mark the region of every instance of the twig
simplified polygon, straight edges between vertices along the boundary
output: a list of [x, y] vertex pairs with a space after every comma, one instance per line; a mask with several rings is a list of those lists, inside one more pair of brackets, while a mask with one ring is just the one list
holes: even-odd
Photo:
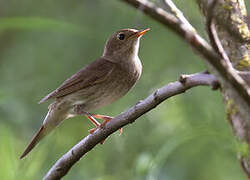
[[180, 22], [186, 26], [188, 28], [189, 28], [190, 31], [192, 31], [196, 32], [195, 28], [193, 27], [185, 17], [182, 12], [182, 11], [179, 10], [172, 1], [173, 0], [163, 0], [163, 1], [168, 8], [170, 8], [171, 12], [178, 18]]
[[65, 176], [72, 166], [84, 156], [84, 155], [98, 144], [104, 140], [110, 135], [124, 126], [134, 122], [138, 118], [154, 108], [159, 104], [165, 100], [173, 96], [183, 93], [190, 88], [202, 85], [210, 86], [214, 89], [218, 88], [219, 83], [214, 75], [205, 73], [204, 72], [190, 75], [181, 75], [180, 80], [169, 84], [157, 90], [152, 94], [145, 99], [129, 109], [125, 112], [117, 116], [109, 122], [102, 128], [100, 128], [93, 133], [89, 135], [83, 139], [57, 161], [49, 171], [44, 178], [44, 180], [56, 180], [60, 179]]
[[237, 72], [241, 77], [241, 78], [245, 80], [245, 81], [248, 85], [249, 87], [250, 85], [250, 72], [248, 71], [237, 71]]
[[217, 0], [213, 0], [208, 9], [207, 14], [207, 22], [206, 22], [209, 39], [210, 39], [212, 47], [214, 48], [216, 52], [220, 55], [222, 59], [221, 60], [226, 62], [229, 68], [233, 68], [234, 69], [229, 58], [226, 53], [221, 43], [216, 30], [215, 25], [215, 20], [214, 15], [215, 9], [217, 2]]

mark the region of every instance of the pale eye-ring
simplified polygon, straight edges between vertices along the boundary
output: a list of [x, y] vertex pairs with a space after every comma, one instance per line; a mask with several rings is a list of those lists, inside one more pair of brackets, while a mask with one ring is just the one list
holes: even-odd
[[124, 33], [120, 33], [119, 35], [118, 33], [118, 39], [120, 40], [124, 40], [125, 38], [125, 34]]

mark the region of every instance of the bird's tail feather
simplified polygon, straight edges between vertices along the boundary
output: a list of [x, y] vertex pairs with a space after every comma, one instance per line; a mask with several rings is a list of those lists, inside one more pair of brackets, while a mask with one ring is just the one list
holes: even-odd
[[67, 108], [65, 109], [61, 108], [56, 108], [56, 105], [58, 104], [52, 104], [49, 106], [49, 110], [43, 122], [43, 124], [37, 132], [33, 137], [31, 141], [28, 145], [23, 153], [20, 157], [20, 159], [21, 159], [27, 155], [38, 143], [40, 141], [47, 135], [63, 121], [63, 120], [68, 118]]
[[35, 135], [33, 137], [31, 141], [26, 148], [23, 153], [20, 157], [20, 159], [21, 159], [27, 155], [36, 145], [44, 136], [48, 134], [48, 132], [46, 132], [46, 129], [44, 125], [42, 125]]

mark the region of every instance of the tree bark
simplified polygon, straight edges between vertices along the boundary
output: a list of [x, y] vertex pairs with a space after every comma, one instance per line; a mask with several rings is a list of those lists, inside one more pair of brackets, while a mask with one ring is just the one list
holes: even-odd
[[[225, 53], [228, 57], [231, 64], [232, 64], [233, 68], [238, 70], [239, 72], [244, 71], [250, 71], [250, 32], [246, 21], [247, 17], [247, 13], [245, 5], [243, 0], [197, 0], [197, 2], [206, 18], [213, 15], [215, 28]], [[240, 104], [236, 103], [236, 98], [229, 93], [227, 88], [222, 86], [222, 92], [226, 109], [227, 118], [230, 123], [235, 134], [242, 145], [243, 143], [244, 150], [240, 150], [238, 155], [242, 168], [249, 178], [250, 176], [250, 127], [249, 116], [240, 110], [241, 108]], [[208, 11], [213, 11], [212, 14]], [[213, 7], [210, 6], [214, 3]]]

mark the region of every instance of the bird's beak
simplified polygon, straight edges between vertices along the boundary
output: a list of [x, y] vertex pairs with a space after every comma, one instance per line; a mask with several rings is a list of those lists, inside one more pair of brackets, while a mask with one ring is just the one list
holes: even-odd
[[148, 31], [151, 29], [149, 28], [147, 28], [147, 29], [139, 31], [136, 33], [136, 36], [139, 37], [143, 35]]

